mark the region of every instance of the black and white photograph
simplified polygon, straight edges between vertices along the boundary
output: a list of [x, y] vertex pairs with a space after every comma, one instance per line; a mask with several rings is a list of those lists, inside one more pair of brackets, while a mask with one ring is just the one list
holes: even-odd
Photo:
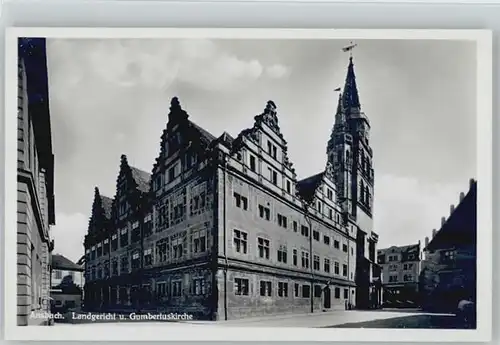
[[267, 336], [271, 339], [305, 339], [375, 340], [374, 336], [398, 337], [389, 331], [402, 328], [410, 336], [432, 340], [470, 340], [491, 328], [491, 172], [491, 115], [491, 36], [485, 31], [394, 30], [150, 29], [134, 34], [134, 30], [105, 29], [97, 36], [95, 29], [13, 30], [7, 42], [6, 145], [6, 314], [12, 334], [21, 339], [160, 340], [203, 338], [233, 340]]

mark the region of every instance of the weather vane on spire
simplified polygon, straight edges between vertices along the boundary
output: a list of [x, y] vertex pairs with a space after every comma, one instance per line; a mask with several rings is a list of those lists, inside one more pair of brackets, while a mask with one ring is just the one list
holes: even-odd
[[342, 50], [344, 52], [349, 52], [350, 54], [350, 58], [352, 58], [352, 50], [358, 45], [356, 44], [351, 41], [350, 44], [350, 45], [343, 47]]

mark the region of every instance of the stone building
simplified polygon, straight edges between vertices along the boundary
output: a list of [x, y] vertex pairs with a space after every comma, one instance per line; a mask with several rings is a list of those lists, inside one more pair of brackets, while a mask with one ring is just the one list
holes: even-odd
[[80, 310], [82, 303], [84, 279], [84, 268], [62, 255], [58, 254], [53, 254], [51, 258], [51, 285], [52, 311], [55, 312], [59, 311], [64, 312], [70, 310]]
[[369, 120], [360, 112], [352, 60], [349, 65], [344, 94], [340, 99], [332, 138], [328, 144], [324, 171], [300, 180], [287, 154], [287, 143], [279, 127], [276, 105], [270, 100], [262, 113], [254, 117], [253, 126], [244, 130], [235, 138], [227, 133], [215, 136], [195, 124], [176, 98], [172, 99], [167, 125], [161, 137], [160, 151], [150, 175], [128, 165], [124, 155], [114, 200], [104, 198], [96, 191], [89, 231], [85, 241], [87, 282], [86, 287], [86, 307], [102, 310], [155, 310], [193, 313], [197, 318], [218, 319], [233, 319], [256, 315], [343, 309], [349, 306], [369, 307], [377, 238], [372, 228], [373, 172], [371, 165], [372, 153], [368, 143]]
[[17, 189], [17, 266], [18, 273], [17, 284], [17, 325], [43, 324], [49, 320], [41, 318], [29, 318], [32, 312], [41, 314], [49, 311], [50, 267], [49, 263], [53, 244], [50, 238], [50, 226], [55, 224], [54, 201], [54, 156], [52, 151], [50, 117], [49, 109], [45, 44], [45, 39], [19, 39], [18, 60], [18, 92]]
[[471, 178], [468, 192], [460, 194], [459, 205], [450, 205], [450, 217], [441, 219], [441, 229], [433, 230], [432, 239], [426, 238], [425, 242], [423, 267], [420, 278], [420, 287], [422, 295], [424, 309], [447, 312], [456, 310], [459, 301], [465, 299], [476, 302], [476, 259], [477, 247], [476, 243], [477, 231], [477, 181]]
[[385, 307], [418, 307], [420, 304], [418, 285], [421, 265], [421, 250], [420, 243], [403, 246], [392, 246], [388, 248], [378, 250], [377, 254], [378, 262], [382, 268], [382, 281], [384, 292], [383, 303]]

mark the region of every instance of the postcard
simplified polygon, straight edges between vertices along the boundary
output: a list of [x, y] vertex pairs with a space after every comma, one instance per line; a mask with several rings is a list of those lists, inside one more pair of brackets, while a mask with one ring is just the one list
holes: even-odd
[[491, 338], [492, 252], [491, 158], [492, 150], [492, 81], [491, 32], [479, 30], [171, 29], [9, 28], [6, 43], [6, 104], [5, 307], [7, 339], [53, 340], [197, 340], [462, 341], [484, 341]]

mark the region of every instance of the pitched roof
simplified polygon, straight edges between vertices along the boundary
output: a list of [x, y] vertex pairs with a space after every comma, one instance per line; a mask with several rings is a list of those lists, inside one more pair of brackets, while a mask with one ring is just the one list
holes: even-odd
[[62, 255], [58, 254], [53, 254], [51, 257], [51, 263], [52, 269], [57, 269], [75, 271], [82, 271], [83, 269], [82, 267], [76, 264], [69, 259]]
[[323, 180], [324, 172], [322, 172], [301, 180], [297, 182], [297, 186], [299, 194], [308, 202], [312, 201], [313, 197], [314, 197], [316, 190]]
[[377, 252], [380, 253], [386, 252], [394, 249], [395, 252], [405, 253], [418, 252], [419, 252], [420, 244], [410, 244], [412, 245], [397, 246], [393, 246], [386, 248], [379, 249]]
[[151, 174], [137, 168], [130, 166], [133, 178], [137, 184], [138, 185], [138, 189], [143, 192], [148, 192], [150, 188], [150, 184]]
[[200, 135], [203, 142], [208, 145], [211, 142], [216, 139], [216, 137], [203, 128], [199, 126], [193, 122], [189, 120], [188, 121], [192, 127], [193, 127], [200, 132]]
[[103, 195], [101, 195], [102, 205], [103, 208], [106, 216], [107, 218], [111, 218], [112, 209], [113, 199]]

